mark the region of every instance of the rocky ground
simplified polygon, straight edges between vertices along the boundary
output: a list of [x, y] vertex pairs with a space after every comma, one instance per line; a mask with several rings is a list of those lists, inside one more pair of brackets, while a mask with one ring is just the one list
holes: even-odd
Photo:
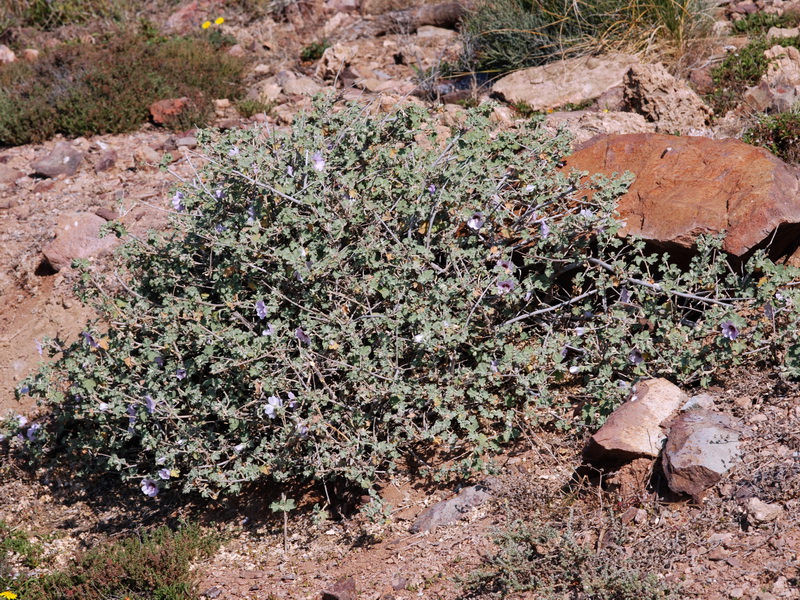
[[[465, 482], [465, 489], [402, 477], [384, 484], [381, 493], [392, 513], [373, 516], [365, 500], [324, 489], [306, 489], [297, 512], [290, 513], [285, 541], [282, 521], [267, 509], [276, 492], [259, 488], [239, 499], [199, 506], [168, 495], [149, 500], [120, 491], [112, 481], [43, 480], [10, 464], [3, 465], [0, 520], [42, 536], [57, 566], [78, 550], [148, 525], [185, 517], [222, 529], [227, 538], [220, 552], [197, 568], [201, 591], [209, 598], [321, 598], [403, 599], [465, 597], [459, 578], [474, 573], [495, 550], [491, 532], [520, 518], [568, 526], [587, 549], [610, 549], [673, 585], [678, 597], [761, 599], [800, 597], [800, 387], [773, 374], [741, 370], [729, 372], [720, 386], [711, 390], [706, 408], [728, 416], [741, 439], [741, 456], [709, 490], [692, 498], [671, 491], [658, 458], [641, 458], [604, 474], [583, 464], [582, 452], [591, 432], [527, 432], [527, 440], [498, 459], [498, 472], [486, 481]], [[739, 135], [753, 114], [746, 106], [715, 122], [696, 92], [709, 85], [708, 68], [744, 41], [722, 37], [706, 41], [671, 72], [646, 58], [620, 55], [557, 64], [539, 72], [521, 71], [488, 87], [459, 86], [435, 78], [437, 67], [458, 54], [455, 20], [444, 11], [390, 12], [410, 7], [379, 0], [333, 0], [289, 9], [286, 20], [261, 19], [253, 22], [226, 13], [226, 28], [240, 43], [232, 51], [251, 57], [250, 95], [275, 104], [271, 114], [242, 119], [224, 98], [217, 102], [219, 127], [285, 127], [313, 93], [328, 90], [387, 109], [400, 102], [429, 103], [446, 124], [456, 121], [464, 100], [484, 101], [491, 93], [501, 101], [494, 113], [499, 123], [519, 118], [509, 103], [547, 112], [550, 128], [566, 122], [579, 144], [598, 134], [644, 134], [641, 144], [659, 145], [658, 133], [678, 133], [716, 139]], [[44, 336], [73, 340], [94, 313], [74, 298], [70, 257], [90, 257], [97, 269], [111, 269], [113, 240], [95, 235], [104, 221], [119, 218], [133, 235], [167, 226], [171, 186], [192, 176], [202, 163], [192, 132], [173, 133], [151, 124], [132, 134], [0, 149], [0, 412], [30, 413], [34, 408], [13, 394], [17, 382], [39, 364], [38, 343]], [[694, 154], [697, 143], [688, 138], [686, 150], [647, 148], [661, 157], [640, 180], [650, 190], [679, 185], [691, 162], [703, 161], [698, 179], [715, 180], [713, 150]], [[758, 198], [775, 199], [783, 207], [791, 205], [799, 190], [797, 170], [760, 155], [769, 167], [746, 167], [757, 159], [745, 158], [735, 187], [756, 187]], [[222, 3], [199, 0], [161, 17], [165, 26], [179, 31], [223, 12]], [[744, 2], [719, 8], [719, 29], [743, 10], [786, 10], [779, 0], [763, 5]], [[768, 106], [785, 100], [774, 73], [750, 96]], [[333, 44], [318, 61], [301, 62], [298, 57], [309, 41], [326, 38]], [[641, 215], [641, 234], [664, 220], [633, 206], [630, 214]], [[799, 221], [788, 209], [763, 226], [767, 230]], [[688, 181], [689, 205], [715, 193]], [[613, 169], [605, 149], [589, 161], [594, 170]], [[691, 248], [682, 229], [669, 241], [653, 238], [656, 243]], [[791, 53], [783, 66], [784, 80], [800, 63]], [[742, 235], [741, 256], [761, 244]], [[593, 101], [582, 111], [560, 112], [551, 109]], [[167, 151], [175, 157], [167, 172], [156, 168]], [[460, 517], [432, 529], [425, 528], [447, 513]], [[310, 509], [329, 500], [327, 520]], [[732, 216], [712, 226], [725, 229], [738, 223]], [[775, 176], [767, 184], [754, 177], [766, 169]], [[773, 242], [783, 255], [790, 253], [789, 243]]]

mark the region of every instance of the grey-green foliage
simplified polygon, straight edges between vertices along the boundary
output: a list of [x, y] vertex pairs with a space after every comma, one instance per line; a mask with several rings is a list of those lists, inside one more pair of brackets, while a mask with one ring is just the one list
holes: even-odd
[[[769, 357], [796, 328], [780, 326], [795, 318], [792, 291], [777, 293], [790, 274], [762, 260], [763, 282], [733, 272], [718, 252], [719, 240], [706, 240], [688, 272], [619, 239], [613, 207], [627, 180], [585, 180], [556, 168], [569, 147], [566, 133], [548, 134], [537, 119], [503, 132], [489, 122], [490, 107], [471, 110], [463, 126], [444, 131], [429, 114], [413, 107], [378, 117], [355, 105], [337, 113], [329, 101], [319, 100], [313, 113], [296, 118], [291, 131], [237, 130], [200, 134], [209, 162], [196, 179], [175, 194], [172, 230], [129, 243], [119, 261], [126, 288], [85, 271], [82, 291], [98, 304], [107, 327], [95, 323], [71, 346], [47, 345], [56, 358], [21, 386], [48, 409], [41, 428], [22, 444], [37, 457], [53, 453], [73, 461], [78, 472], [116, 470], [151, 496], [169, 486], [209, 494], [240, 491], [241, 485], [267, 474], [275, 480], [342, 477], [366, 486], [404, 461], [438, 448], [458, 457], [453, 468], [468, 473], [481, 465], [481, 459], [539, 422], [568, 428], [574, 401], [583, 403], [583, 419], [596, 421], [611, 412], [636, 378], [663, 374], [679, 381], [709, 381], [714, 372], [753, 348]], [[746, 326], [744, 309], [754, 314], [769, 302], [770, 316]], [[734, 323], [742, 334], [722, 336]], [[565, 383], [574, 395], [557, 392]]]
[[487, 557], [486, 564], [469, 578], [466, 586], [471, 592], [469, 597], [504, 598], [520, 592], [536, 591], [537, 597], [558, 600], [667, 600], [678, 596], [653, 573], [643, 573], [635, 567], [635, 562], [624, 555], [624, 548], [611, 544], [597, 552], [580, 541], [567, 524], [545, 525], [517, 521], [497, 532], [494, 540], [497, 545], [497, 552]]

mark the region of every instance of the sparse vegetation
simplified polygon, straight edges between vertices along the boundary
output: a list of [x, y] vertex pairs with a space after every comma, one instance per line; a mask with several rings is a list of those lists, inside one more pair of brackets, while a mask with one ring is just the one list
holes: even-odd
[[236, 108], [238, 112], [242, 117], [249, 118], [256, 114], [261, 113], [268, 115], [274, 109], [274, 104], [270, 102], [264, 102], [256, 99], [246, 98], [236, 102]]
[[792, 112], [773, 115], [761, 115], [753, 127], [746, 131], [742, 139], [746, 142], [755, 145], [764, 147], [774, 154], [787, 162], [795, 164], [800, 163], [800, 112]]
[[763, 11], [760, 11], [743, 16], [745, 17], [741, 19], [733, 22], [733, 30], [737, 35], [760, 36], [766, 35], [769, 29], [773, 27], [782, 28], [787, 28], [796, 27], [800, 22], [800, 13], [789, 11], [779, 14], [768, 13]]
[[179, 115], [172, 125], [179, 129], [203, 125], [212, 113], [212, 101], [216, 98], [236, 99], [242, 94], [241, 77], [244, 65], [241, 60], [216, 52], [207, 41], [191, 38], [157, 38], [131, 33], [117, 32], [98, 44], [69, 43], [60, 45], [46, 52], [34, 63], [18, 61], [0, 69], [0, 145], [16, 145], [46, 140], [58, 133], [70, 136], [116, 133], [133, 130], [149, 119], [149, 105], [159, 99], [187, 97], [191, 100], [190, 109]]
[[321, 40], [323, 41], [314, 42], [304, 47], [301, 52], [300, 57], [301, 61], [314, 61], [320, 59], [326, 49], [330, 47], [330, 42], [326, 39]]

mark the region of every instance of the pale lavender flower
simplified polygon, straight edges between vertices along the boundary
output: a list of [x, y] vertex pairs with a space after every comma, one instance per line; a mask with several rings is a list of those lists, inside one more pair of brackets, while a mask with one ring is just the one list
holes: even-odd
[[295, 331], [295, 335], [297, 339], [301, 342], [305, 344], [310, 344], [311, 340], [309, 336], [302, 330], [299, 326]]
[[29, 386], [25, 385], [23, 385], [23, 386], [19, 388], [19, 394], [23, 395], [27, 395], [28, 394], [30, 390]]
[[296, 409], [299, 405], [300, 404], [296, 401], [296, 397], [294, 393], [290, 391], [287, 395], [289, 400], [287, 404], [287, 408], [291, 410], [292, 410]]
[[156, 460], [156, 464], [160, 466], [165, 464], [167, 460], [167, 458], [163, 456], [162, 457], [158, 457]]
[[413, 337], [413, 341], [416, 343], [421, 343], [423, 342], [425, 338], [424, 334], [418, 334]]
[[512, 280], [497, 281], [497, 292], [502, 295], [512, 292], [516, 286], [516, 281]]
[[176, 212], [182, 212], [185, 210], [185, 206], [182, 201], [184, 197], [181, 192], [176, 192], [172, 199], [172, 206]]
[[251, 204], [248, 208], [247, 211], [248, 217], [247, 222], [248, 224], [252, 224], [256, 219], [256, 211], [255, 206]]
[[164, 359], [162, 355], [158, 355], [154, 358], [154, 362], [158, 367], [163, 367], [164, 363]]
[[483, 226], [486, 220], [484, 215], [481, 211], [477, 211], [472, 214], [470, 218], [467, 222], [468, 227], [476, 231], [480, 230]]
[[736, 326], [731, 320], [722, 323], [721, 328], [722, 336], [732, 341], [736, 340], [740, 333], [740, 332]]
[[437, 188], [436, 187], [434, 184], [431, 184], [428, 188], [428, 190], [431, 195], [435, 194]]
[[152, 498], [156, 496], [160, 492], [159, 487], [157, 483], [153, 480], [149, 478], [145, 478], [142, 482], [141, 487], [142, 492], [147, 496]]
[[288, 166], [287, 167], [287, 175], [290, 175], [288, 176], [293, 177], [294, 171], [292, 166], [290, 165]]
[[515, 270], [515, 265], [509, 260], [501, 259], [497, 261], [496, 266], [501, 269], [510, 274]]
[[150, 394], [145, 394], [144, 399], [145, 403], [148, 414], [153, 414], [157, 403], [151, 396]]
[[643, 355], [641, 353], [638, 349], [634, 348], [629, 354], [628, 357], [629, 361], [634, 365], [641, 365], [644, 361]]
[[619, 301], [624, 304], [626, 304], [630, 303], [630, 295], [629, 291], [625, 288], [623, 288], [620, 293], [620, 296]]
[[105, 412], [108, 410], [109, 406], [109, 404], [105, 402], [100, 402], [98, 406], [98, 410], [101, 412]]
[[273, 325], [268, 323], [266, 327], [262, 332], [262, 336], [271, 336], [275, 333], [275, 329]]
[[543, 239], [545, 239], [549, 236], [550, 232], [550, 228], [545, 220], [540, 221], [540, 234], [542, 238]]
[[92, 336], [92, 335], [85, 331], [80, 334], [83, 336], [85, 342], [91, 347], [95, 349], [99, 348], [99, 346]]
[[129, 420], [128, 433], [133, 433], [135, 424], [137, 420], [136, 409], [134, 405], [129, 405], [128, 410], [127, 408], [127, 413]]
[[304, 438], [308, 436], [309, 431], [308, 427], [300, 422], [297, 422], [295, 428], [295, 432], [299, 437]]
[[271, 396], [267, 399], [267, 403], [264, 409], [265, 414], [271, 419], [274, 419], [277, 415], [277, 410], [283, 406], [283, 403], [281, 398], [277, 396]]
[[317, 151], [312, 155], [313, 167], [316, 171], [323, 171], [325, 167], [325, 161], [320, 151]]
[[38, 340], [34, 338], [35, 345], [38, 353], [41, 357], [43, 354], [43, 348], [41, 344]]
[[584, 327], [576, 327], [575, 330], [575, 334], [580, 337], [584, 335], [586, 330], [585, 329]]
[[579, 214], [584, 217], [586, 218], [590, 218], [594, 216], [594, 212], [588, 209], [584, 209], [586, 208], [580, 210]]
[[258, 300], [255, 304], [256, 313], [259, 318], [263, 320], [267, 315], [267, 308], [263, 300]]
[[568, 354], [569, 350], [567, 346], [564, 346], [561, 351], [560, 353], [562, 357], [562, 358], [566, 358]]
[[493, 373], [498, 373], [499, 371], [498, 365], [498, 361], [493, 359], [490, 363], [490, 371]]
[[242, 452], [246, 447], [245, 443], [241, 443], [233, 447], [234, 452], [238, 454]]
[[166, 480], [170, 479], [171, 475], [171, 471], [167, 468], [163, 468], [158, 471], [158, 475], [162, 480]]
[[26, 433], [26, 436], [29, 441], [34, 441], [36, 438], [38, 430], [41, 428], [41, 425], [37, 423], [33, 423], [28, 429]]
[[15, 416], [18, 422], [18, 427], [21, 428], [25, 426], [28, 422], [28, 419], [24, 416], [19, 414]]
[[572, 374], [576, 374], [579, 373], [580, 369], [578, 366], [570, 366], [569, 368], [569, 372]]
[[220, 224], [218, 224], [215, 226], [215, 230], [217, 233], [221, 233], [223, 232], [227, 229], [224, 225]]
[[525, 190], [526, 188], [526, 192], [533, 192], [535, 189], [534, 185], [530, 184], [527, 184]]
[[217, 200], [221, 200], [223, 198], [224, 194], [224, 192], [222, 188], [218, 188], [215, 192], [215, 197]]
[[239, 150], [238, 147], [234, 146], [228, 151], [228, 156], [231, 157], [233, 157], [239, 154]]
[[186, 369], [182, 367], [179, 367], [176, 371], [175, 375], [178, 380], [182, 380], [186, 377], [187, 373]]

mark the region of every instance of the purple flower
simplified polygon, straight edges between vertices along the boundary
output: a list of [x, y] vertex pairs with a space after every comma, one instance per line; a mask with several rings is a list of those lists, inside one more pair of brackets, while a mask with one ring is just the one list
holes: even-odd
[[215, 226], [215, 230], [217, 233], [221, 233], [223, 232], [227, 229], [224, 225], [220, 224], [218, 224]]
[[134, 433], [134, 426], [137, 420], [136, 413], [136, 409], [134, 405], [129, 405], [128, 410], [127, 408], [127, 413], [129, 420], [128, 433]]
[[224, 194], [224, 193], [223, 189], [219, 188], [215, 191], [215, 197], [217, 200], [221, 200], [223, 198]]
[[483, 226], [485, 222], [485, 217], [483, 213], [479, 211], [477, 211], [472, 214], [470, 218], [467, 222], [467, 226], [476, 231], [480, 230]]
[[147, 496], [152, 498], [156, 496], [160, 491], [157, 483], [153, 480], [149, 478], [145, 478], [142, 482], [141, 487], [142, 492]]
[[157, 355], [154, 359], [154, 363], [160, 367], [163, 367], [164, 363], [164, 359], [161, 355]]
[[624, 304], [626, 304], [630, 303], [630, 295], [629, 291], [625, 288], [623, 288], [620, 293], [620, 296], [619, 301]]
[[296, 422], [295, 431], [298, 437], [304, 438], [308, 436], [309, 431], [308, 427], [300, 422]]
[[428, 190], [431, 195], [435, 194], [437, 188], [436, 187], [434, 184], [431, 184], [428, 188]]
[[167, 460], [167, 458], [162, 456], [163, 457], [158, 457], [156, 460], [156, 464], [160, 466], [165, 464]]
[[585, 209], [581, 209], [579, 214], [584, 217], [586, 218], [590, 218], [594, 216], [594, 212], [588, 209], [583, 208]]
[[499, 371], [498, 365], [498, 361], [493, 359], [490, 363], [490, 371], [493, 373], [498, 373]]
[[171, 475], [171, 471], [167, 468], [163, 468], [158, 471], [158, 475], [162, 480], [166, 480], [170, 479]]
[[274, 419], [277, 414], [277, 410], [283, 406], [282, 400], [277, 396], [270, 396], [267, 400], [267, 404], [264, 408], [264, 412], [270, 419]]
[[234, 452], [238, 454], [242, 452], [246, 447], [245, 443], [241, 443], [233, 447]]
[[262, 331], [262, 336], [271, 336], [275, 333], [275, 329], [272, 324], [268, 323], [266, 327], [267, 328]]
[[41, 357], [43, 354], [43, 348], [41, 344], [38, 340], [34, 338], [35, 345], [38, 353]]
[[18, 426], [19, 428], [23, 427], [28, 423], [28, 419], [24, 416], [19, 414], [15, 416], [18, 422]]
[[421, 343], [423, 342], [425, 338], [424, 334], [418, 334], [413, 337], [413, 341], [416, 343]]
[[109, 406], [109, 404], [105, 402], [100, 402], [98, 406], [98, 410], [101, 412], [105, 412], [108, 410]]
[[291, 178], [293, 176], [294, 172], [293, 168], [290, 164], [288, 167], [287, 165], [287, 176], [288, 174]]
[[721, 330], [723, 337], [724, 337], [732, 341], [736, 340], [740, 333], [740, 332], [733, 322], [729, 320], [721, 324]]
[[248, 224], [252, 224], [256, 219], [256, 211], [255, 206], [251, 204], [248, 208], [247, 210], [248, 218], [247, 222]]
[[316, 171], [323, 171], [325, 167], [325, 161], [320, 151], [317, 151], [312, 155], [313, 167]]
[[150, 394], [145, 394], [144, 399], [145, 403], [148, 414], [153, 414], [157, 402], [152, 398]]
[[234, 146], [228, 151], [228, 156], [231, 157], [233, 157], [239, 154], [239, 150], [238, 147]]
[[497, 292], [502, 295], [512, 292], [516, 285], [516, 281], [512, 280], [497, 281]]
[[513, 273], [515, 266], [510, 260], [501, 259], [497, 261], [496, 266], [504, 271], [508, 273]]
[[287, 395], [289, 400], [286, 407], [292, 410], [296, 409], [299, 405], [300, 404], [296, 401], [296, 397], [294, 393], [290, 391]]
[[34, 441], [36, 437], [38, 431], [42, 426], [36, 422], [29, 427], [27, 431], [26, 436], [29, 441]]
[[28, 394], [30, 390], [29, 386], [25, 385], [23, 385], [23, 386], [19, 388], [19, 393], [23, 395], [27, 395]]
[[255, 307], [258, 317], [263, 320], [267, 315], [267, 309], [265, 304], [262, 299], [255, 302]]
[[172, 199], [172, 205], [175, 211], [179, 212], [183, 212], [185, 210], [185, 206], [182, 201], [184, 197], [181, 192], [176, 192]]
[[91, 347], [96, 349], [100, 347], [99, 346], [92, 336], [87, 332], [83, 331], [81, 334], [83, 337], [86, 343]]
[[310, 344], [311, 339], [299, 326], [295, 331], [295, 335], [297, 339], [301, 342], [305, 344]]
[[178, 380], [182, 380], [186, 377], [187, 373], [186, 369], [182, 367], [179, 367], [176, 371], [175, 375]]
[[628, 358], [632, 364], [637, 365], [642, 364], [644, 361], [643, 355], [641, 353], [638, 349], [635, 348], [629, 353]]
[[543, 240], [544, 239], [545, 239], [549, 236], [550, 232], [550, 228], [547, 224], [545, 220], [540, 221], [540, 234]]

